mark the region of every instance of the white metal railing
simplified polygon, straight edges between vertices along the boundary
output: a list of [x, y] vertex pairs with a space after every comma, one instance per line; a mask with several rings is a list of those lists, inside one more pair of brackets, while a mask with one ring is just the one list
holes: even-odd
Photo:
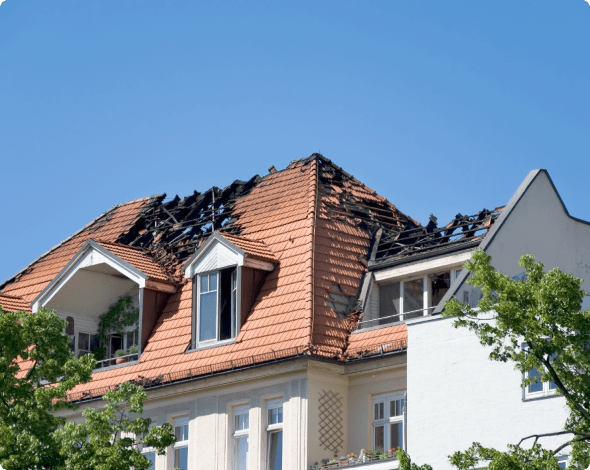
[[380, 462], [387, 461], [397, 461], [397, 457], [395, 451], [386, 451], [379, 454], [371, 453], [368, 455], [363, 455], [359, 457], [344, 458], [327, 461], [317, 462], [309, 467], [309, 470], [325, 470], [335, 468], [358, 466], [369, 467]]
[[126, 355], [97, 361], [96, 365], [96, 369], [108, 367], [119, 364], [122, 364], [133, 361], [138, 359], [138, 353], [135, 353]]
[[[369, 328], [373, 326], [379, 326], [390, 323], [399, 322], [412, 318], [415, 318], [419, 316], [425, 316], [436, 308], [436, 306], [432, 306], [434, 307], [423, 308], [411, 311], [384, 317], [374, 318], [362, 321], [358, 323], [357, 329], [362, 329]], [[421, 315], [416, 315], [417, 313], [421, 313]]]

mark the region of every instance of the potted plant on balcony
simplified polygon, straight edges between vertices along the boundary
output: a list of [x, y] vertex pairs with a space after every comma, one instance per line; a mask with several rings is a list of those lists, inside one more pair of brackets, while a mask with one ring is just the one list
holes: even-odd
[[127, 351], [123, 350], [124, 349], [120, 349], [116, 351], [115, 351], [114, 355], [116, 359], [115, 362], [117, 364], [122, 364], [128, 362]]

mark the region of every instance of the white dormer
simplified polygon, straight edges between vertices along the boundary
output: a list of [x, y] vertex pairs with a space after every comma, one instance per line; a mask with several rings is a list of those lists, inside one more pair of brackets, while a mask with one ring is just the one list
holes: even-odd
[[193, 280], [193, 314], [191, 350], [233, 343], [236, 339], [267, 272], [274, 271], [276, 259], [270, 249], [261, 241], [251, 240], [233, 235], [214, 232], [184, 266], [185, 277]]
[[100, 241], [89, 240], [34, 300], [31, 308], [35, 313], [40, 307], [56, 310], [58, 314], [68, 322], [66, 332], [71, 338], [73, 350], [78, 356], [92, 352], [98, 345], [97, 333], [101, 315], [105, 314], [121, 297], [131, 297], [133, 306], [139, 310], [139, 319], [137, 323], [126, 328], [122, 335], [109, 335], [105, 362], [100, 366], [109, 366], [115, 364], [114, 355], [115, 351], [120, 350], [128, 351], [131, 347], [137, 347], [138, 351], [132, 359], [137, 359], [146, 343], [157, 318], [157, 306], [162, 304], [168, 295], [176, 291], [176, 287], [159, 266], [141, 250], [123, 245]]

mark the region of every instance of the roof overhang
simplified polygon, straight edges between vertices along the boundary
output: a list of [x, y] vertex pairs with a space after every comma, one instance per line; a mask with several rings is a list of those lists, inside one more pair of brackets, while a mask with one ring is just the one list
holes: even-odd
[[35, 312], [41, 307], [45, 306], [76, 273], [81, 269], [100, 264], [106, 264], [125, 277], [138, 284], [139, 288], [146, 288], [171, 293], [176, 292], [176, 287], [163, 283], [148, 279], [149, 276], [111, 252], [93, 240], [89, 240], [83, 246], [73, 257], [68, 263], [39, 294], [32, 302], [32, 311]]
[[186, 278], [192, 278], [196, 274], [209, 271], [216, 270], [232, 266], [241, 266], [270, 272], [274, 270], [274, 264], [270, 262], [254, 258], [221, 235], [220, 233], [214, 231], [203, 244], [189, 259], [182, 268]]

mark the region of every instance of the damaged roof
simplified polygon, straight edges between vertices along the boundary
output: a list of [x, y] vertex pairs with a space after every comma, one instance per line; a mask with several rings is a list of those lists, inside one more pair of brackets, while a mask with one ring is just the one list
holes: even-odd
[[485, 209], [472, 216], [465, 216], [459, 213], [451, 222], [442, 227], [437, 227], [437, 218], [431, 215], [427, 226], [419, 226], [409, 223], [401, 229], [394, 227], [381, 227], [376, 231], [375, 238], [368, 266], [373, 269], [399, 264], [445, 253], [473, 248], [479, 245], [503, 211], [504, 207], [499, 207], [492, 210]]
[[[151, 333], [139, 363], [95, 373], [92, 382], [78, 386], [71, 397], [75, 399], [99, 396], [109, 388], [127, 380], [142, 380], [146, 383], [160, 383], [236, 367], [240, 364], [257, 364], [271, 358], [288, 357], [305, 353], [343, 360], [381, 351], [404, 348], [407, 344], [406, 327], [389, 327], [360, 334], [350, 335], [355, 324], [359, 287], [379, 231], [391, 233], [420, 228], [418, 223], [398, 210], [395, 206], [323, 156], [314, 154], [307, 158], [291, 162], [286, 169], [244, 181], [236, 181], [224, 189], [214, 187], [202, 193], [196, 192], [183, 199], [177, 197], [165, 203], [163, 195], [142, 199], [114, 207], [3, 284], [3, 294], [20, 297], [28, 304], [47, 286], [88, 240], [92, 239], [133, 265], [140, 264], [157, 275], [175, 280], [180, 287], [169, 298]], [[192, 303], [192, 283], [181, 276], [183, 265], [215, 231], [248, 254], [275, 263], [275, 269], [268, 273], [235, 343], [186, 353], [191, 341]]]

